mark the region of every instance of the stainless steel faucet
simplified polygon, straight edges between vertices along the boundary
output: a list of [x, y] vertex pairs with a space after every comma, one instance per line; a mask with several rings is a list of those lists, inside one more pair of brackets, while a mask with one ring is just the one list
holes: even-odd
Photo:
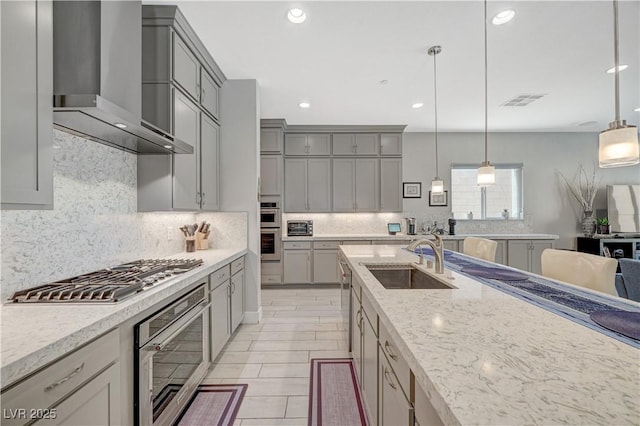
[[[427, 239], [421, 239], [413, 241], [407, 246], [407, 249], [415, 252], [418, 247], [423, 244], [427, 244], [433, 249], [435, 257], [435, 273], [440, 274], [444, 274], [444, 262], [443, 245], [443, 241], [440, 235], [432, 234], [435, 239], [435, 242], [431, 240]], [[419, 254], [420, 259], [420, 263], [422, 263], [422, 253]]]

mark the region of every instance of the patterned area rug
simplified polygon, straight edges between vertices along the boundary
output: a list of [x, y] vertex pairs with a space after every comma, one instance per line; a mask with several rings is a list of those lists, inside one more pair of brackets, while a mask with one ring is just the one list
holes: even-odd
[[233, 424], [248, 386], [247, 384], [237, 384], [235, 385], [200, 385], [189, 403], [173, 426], [225, 426]]
[[311, 359], [311, 365], [309, 407], [309, 413], [308, 426], [332, 426], [336, 425], [347, 426], [368, 426], [367, 419], [363, 405], [362, 398], [358, 385], [353, 359], [349, 358], [341, 358], [337, 359]]

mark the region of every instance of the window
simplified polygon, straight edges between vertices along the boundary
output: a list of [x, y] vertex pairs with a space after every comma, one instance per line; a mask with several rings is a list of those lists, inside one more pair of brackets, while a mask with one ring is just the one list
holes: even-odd
[[496, 182], [494, 186], [480, 188], [477, 184], [477, 172], [478, 164], [453, 164], [451, 172], [451, 202], [453, 217], [457, 219], [504, 219], [506, 209], [509, 219], [523, 219], [523, 164], [496, 164]]

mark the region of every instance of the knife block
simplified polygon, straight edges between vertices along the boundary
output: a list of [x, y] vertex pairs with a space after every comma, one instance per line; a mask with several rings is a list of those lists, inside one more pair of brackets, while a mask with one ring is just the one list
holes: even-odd
[[196, 249], [199, 250], [208, 250], [209, 248], [209, 241], [208, 237], [210, 233], [211, 232], [204, 233], [200, 232], [196, 232], [195, 236], [196, 238]]

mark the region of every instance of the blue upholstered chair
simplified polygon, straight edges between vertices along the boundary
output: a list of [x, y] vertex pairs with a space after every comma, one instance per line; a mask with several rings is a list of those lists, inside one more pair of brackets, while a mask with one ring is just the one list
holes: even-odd
[[617, 293], [621, 297], [640, 302], [640, 260], [636, 260], [624, 258], [618, 259], [621, 270], [621, 274], [617, 274], [615, 285]]

